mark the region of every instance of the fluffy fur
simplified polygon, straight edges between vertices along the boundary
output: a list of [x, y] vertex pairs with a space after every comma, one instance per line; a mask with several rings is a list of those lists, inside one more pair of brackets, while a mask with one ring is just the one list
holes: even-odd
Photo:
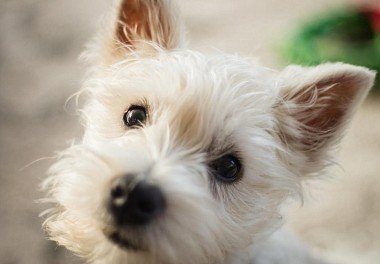
[[[111, 27], [106, 26], [85, 55], [93, 64], [82, 89], [88, 94], [88, 101], [82, 112], [86, 131], [82, 140], [61, 153], [49, 171], [49, 177], [43, 184], [54, 207], [46, 213], [45, 227], [52, 239], [93, 263], [180, 263], [286, 263], [323, 263], [312, 256], [292, 235], [277, 231], [282, 225], [281, 206], [289, 197], [302, 198], [302, 180], [320, 175], [332, 161], [331, 154], [342, 136], [349, 120], [372, 86], [375, 74], [364, 68], [341, 64], [324, 64], [311, 69], [291, 66], [280, 72], [268, 69], [241, 57], [223, 54], [205, 55], [182, 47], [181, 28], [171, 3], [167, 0], [125, 0], [117, 3], [112, 19]], [[120, 233], [144, 250], [124, 250], [108, 240], [107, 235], [117, 229], [106, 207], [112, 180], [119, 175], [132, 172], [146, 173], [150, 180], [161, 188], [167, 200], [167, 209], [161, 217], [145, 227], [123, 228]], [[221, 183], [212, 176], [209, 167], [210, 162], [226, 153], [235, 153], [241, 160], [243, 167], [241, 179], [232, 184]], [[138, 104], [147, 108], [149, 121], [140, 129], [127, 129], [123, 123], [123, 114], [130, 106]]]

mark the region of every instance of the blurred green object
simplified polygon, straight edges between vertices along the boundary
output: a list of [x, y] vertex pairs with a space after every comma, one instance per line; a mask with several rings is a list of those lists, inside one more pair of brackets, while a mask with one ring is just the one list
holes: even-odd
[[[371, 16], [373, 11], [363, 10], [345, 10], [331, 13], [323, 17], [317, 19], [303, 26], [283, 48], [283, 54], [286, 60], [296, 64], [307, 65], [314, 65], [326, 62], [336, 62], [338, 61], [367, 67], [380, 72], [380, 34], [375, 26], [375, 22], [378, 23], [378, 20], [374, 21], [374, 18], [378, 19], [379, 10], [375, 10], [376, 17]], [[377, 77], [376, 91], [380, 92], [380, 81]]]

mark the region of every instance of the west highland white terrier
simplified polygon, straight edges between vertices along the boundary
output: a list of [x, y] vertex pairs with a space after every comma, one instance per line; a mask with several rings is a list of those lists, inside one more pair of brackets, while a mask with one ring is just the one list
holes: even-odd
[[82, 111], [85, 127], [83, 139], [60, 154], [57, 161], [49, 170], [49, 178], [43, 183], [54, 206], [46, 214], [45, 228], [53, 240], [93, 263], [121, 264], [156, 263], [165, 264], [216, 263], [324, 263], [311, 254], [296, 238], [282, 230], [281, 208], [288, 198], [302, 198], [302, 184], [304, 180], [314, 178], [324, 173], [333, 160], [333, 152], [343, 135], [349, 121], [373, 85], [375, 73], [365, 68], [338, 63], [309, 67], [290, 66], [281, 71], [274, 71], [239, 56], [222, 54], [206, 55], [184, 48], [182, 26], [170, 0], [124, 0], [118, 2], [113, 14], [85, 56], [92, 63], [83, 88], [89, 98]]

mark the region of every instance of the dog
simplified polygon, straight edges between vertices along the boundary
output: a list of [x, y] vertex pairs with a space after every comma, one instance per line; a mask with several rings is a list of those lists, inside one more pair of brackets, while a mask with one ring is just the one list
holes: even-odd
[[375, 73], [365, 68], [339, 63], [329, 63], [313, 67], [289, 66], [280, 71], [268, 69], [247, 58], [220, 53], [207, 55], [185, 48], [183, 28], [174, 5], [170, 0], [123, 0], [117, 2], [110, 17], [84, 56], [91, 65], [82, 89], [88, 99], [81, 112], [85, 129], [82, 140], [60, 153], [48, 173], [48, 177], [42, 184], [53, 207], [46, 212], [44, 226], [51, 239], [92, 263], [122, 264], [157, 263], [161, 264], [216, 263], [326, 263], [319, 257], [314, 255], [292, 234], [283, 229], [282, 207], [290, 199], [303, 199], [302, 185], [304, 181], [323, 175], [334, 161], [335, 151], [352, 117], [374, 83]]

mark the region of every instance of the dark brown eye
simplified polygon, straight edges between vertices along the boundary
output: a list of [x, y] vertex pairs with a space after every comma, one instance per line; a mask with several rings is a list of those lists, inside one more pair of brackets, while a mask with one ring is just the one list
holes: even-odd
[[125, 125], [132, 128], [142, 126], [145, 122], [147, 117], [146, 110], [144, 107], [138, 106], [131, 106], [128, 110], [128, 111], [124, 113], [123, 120]]
[[216, 160], [212, 163], [213, 172], [216, 179], [227, 183], [231, 183], [239, 179], [239, 173], [241, 169], [241, 166], [239, 161], [235, 156], [231, 155], [226, 155]]

